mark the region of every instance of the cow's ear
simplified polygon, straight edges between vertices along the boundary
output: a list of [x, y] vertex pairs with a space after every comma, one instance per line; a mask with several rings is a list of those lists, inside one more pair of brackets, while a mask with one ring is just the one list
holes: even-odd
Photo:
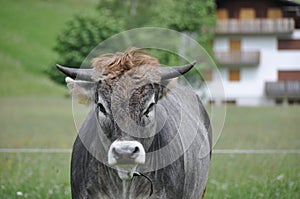
[[93, 82], [77, 80], [75, 80], [69, 77], [66, 77], [65, 81], [67, 84], [67, 86], [71, 93], [73, 97], [75, 97], [80, 104], [88, 105], [93, 102], [95, 101], [95, 83]]

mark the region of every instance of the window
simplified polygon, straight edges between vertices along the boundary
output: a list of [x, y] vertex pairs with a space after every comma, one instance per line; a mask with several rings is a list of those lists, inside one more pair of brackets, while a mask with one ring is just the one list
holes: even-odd
[[251, 19], [255, 19], [256, 16], [255, 11], [253, 8], [242, 8], [240, 9], [239, 18], [245, 20]]
[[282, 40], [278, 40], [278, 49], [281, 50], [300, 50], [300, 40], [286, 39], [280, 39]]
[[294, 70], [290, 70], [292, 71], [278, 71], [278, 80], [281, 81], [300, 81], [300, 70], [298, 71]]
[[241, 41], [239, 40], [230, 40], [230, 51], [240, 51], [241, 49]]
[[230, 41], [230, 52], [231, 52], [229, 57], [227, 58], [229, 58], [231, 63], [240, 63], [241, 61], [241, 52], [240, 54], [241, 48], [241, 40], [233, 39], [231, 40]]
[[212, 81], [212, 70], [205, 70], [205, 72], [204, 70], [202, 74], [205, 81]]
[[229, 72], [229, 81], [240, 81], [240, 70], [238, 69], [230, 69]]
[[282, 18], [282, 11], [278, 8], [269, 8], [267, 12], [267, 18], [272, 19], [278, 19]]
[[228, 19], [228, 13], [226, 9], [218, 9], [217, 12], [217, 19], [221, 20], [224, 19]]

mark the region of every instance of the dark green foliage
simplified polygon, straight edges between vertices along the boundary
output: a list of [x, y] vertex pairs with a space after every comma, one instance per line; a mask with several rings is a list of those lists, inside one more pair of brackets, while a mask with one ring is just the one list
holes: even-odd
[[212, 32], [215, 22], [215, 0], [183, 0], [179, 1], [175, 0], [163, 0], [165, 1], [153, 0], [101, 0], [99, 4], [98, 8], [107, 10], [111, 15], [113, 17], [120, 20], [124, 20], [127, 29], [145, 26], [153, 26], [169, 28], [182, 32], [196, 32], [198, 36], [197, 40], [202, 43], [211, 40], [212, 36]]
[[[192, 35], [194, 39], [204, 46], [204, 48], [211, 52], [210, 42], [212, 38], [212, 31], [215, 21], [214, 12], [215, 14], [215, 5], [214, 0], [205, 0], [201, 1], [195, 0], [184, 0], [180, 1], [172, 0], [166, 0], [162, 1], [156, 0], [100, 0], [97, 9], [100, 16], [78, 16], [68, 23], [64, 31], [59, 35], [55, 49], [59, 56], [57, 63], [64, 65], [75, 67], [79, 67], [91, 50], [104, 40], [123, 30], [148, 26], [169, 28]], [[177, 57], [170, 52], [153, 53], [163, 64], [170, 65], [182, 64], [181, 58]], [[64, 77], [55, 67], [53, 63], [47, 72], [53, 80], [60, 83], [64, 83]]]
[[[211, 46], [211, 41], [213, 37], [213, 30], [215, 23], [215, 0], [183, 0], [179, 1], [175, 0], [166, 0], [162, 1], [156, 0], [101, 0], [97, 9], [104, 9], [110, 12], [111, 16], [118, 20], [124, 20], [126, 30], [127, 29], [146, 26], [170, 28], [177, 31], [185, 33], [194, 39], [204, 47], [210, 55], [212, 53]], [[182, 58], [171, 52], [166, 52], [159, 50], [150, 50], [151, 54], [158, 58], [161, 63], [169, 66], [176, 65], [185, 64]], [[202, 77], [193, 75], [198, 73], [193, 69], [188, 75], [190, 79], [195, 79], [191, 81], [198, 81]]]
[[117, 0], [100, 0], [98, 7], [101, 10], [105, 9], [113, 18], [124, 21], [125, 27], [127, 29], [137, 28], [142, 27], [149, 26], [166, 27], [165, 19], [162, 20], [162, 11], [168, 12], [167, 6], [170, 0], [166, 0], [162, 1], [158, 0], [121, 0], [123, 1]]
[[[67, 23], [65, 28], [62, 32], [58, 37], [56, 46], [55, 46], [54, 50], [58, 53], [59, 57], [56, 63], [63, 65], [75, 67], [80, 67], [85, 58], [90, 52], [94, 48], [101, 42], [113, 35], [120, 32], [122, 29], [122, 23], [110, 17], [108, 17], [106, 12], [101, 12], [101, 14], [94, 16], [77, 16], [72, 20]], [[64, 83], [64, 75], [56, 69], [54, 62], [49, 68], [47, 72], [53, 80], [59, 83]]]
[[180, 62], [181, 58], [180, 56], [174, 53], [158, 49], [147, 49], [146, 53], [147, 52], [150, 55], [158, 59], [159, 61], [162, 65], [171, 66], [176, 66]]
[[215, 5], [214, 1], [210, 0], [204, 0], [200, 1], [194, 0], [180, 0], [182, 1], [177, 1], [172, 10], [173, 10], [172, 17], [169, 23], [169, 27], [175, 29], [179, 31], [196, 32], [200, 35], [205, 35], [209, 36], [213, 27], [215, 23]]

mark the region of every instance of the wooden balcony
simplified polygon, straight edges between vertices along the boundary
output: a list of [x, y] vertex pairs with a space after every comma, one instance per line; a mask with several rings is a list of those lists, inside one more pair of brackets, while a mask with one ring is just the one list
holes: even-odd
[[280, 82], [266, 82], [265, 85], [265, 92], [268, 97], [283, 98], [299, 98], [300, 96], [300, 81], [282, 81]]
[[223, 20], [219, 20], [217, 21], [217, 25], [215, 31], [215, 33], [220, 35], [225, 34], [289, 34], [293, 32], [295, 28], [295, 24], [294, 19], [290, 18], [284, 18], [280, 19], [261, 19], [245, 20], [233, 19]]
[[225, 52], [216, 51], [215, 53], [214, 51], [215, 57], [220, 66], [256, 66], [259, 64], [260, 60], [260, 52], [258, 51], [223, 51]]

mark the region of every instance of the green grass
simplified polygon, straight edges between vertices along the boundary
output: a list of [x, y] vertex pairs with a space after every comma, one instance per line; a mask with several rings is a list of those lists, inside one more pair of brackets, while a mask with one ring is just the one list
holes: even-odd
[[0, 24], [1, 28], [0, 35], [0, 96], [17, 96], [32, 95], [36, 96], [45, 95], [64, 95], [66, 91], [53, 83], [47, 78], [43, 72], [50, 64], [54, 64], [55, 59], [57, 55], [52, 50], [55, 44], [56, 37], [62, 30], [65, 25], [65, 22], [70, 20], [75, 14], [95, 12], [94, 8], [97, 4], [98, 0], [53, 0], [49, 1], [41, 0], [16, 0], [12, 1], [8, 0], [1, 0], [0, 13]]
[[[292, 199], [300, 197], [300, 179], [299, 154], [241, 154], [237, 155], [227, 154], [214, 154], [212, 159], [209, 180], [207, 186], [206, 198], [243, 198], [247, 199], [262, 198], [288, 198]], [[0, 122], [1, 129], [0, 148], [59, 148], [70, 149], [76, 135], [72, 116], [71, 99], [54, 97], [7, 97], [0, 99]], [[255, 108], [235, 107], [229, 106], [227, 112], [226, 121], [223, 132], [215, 148], [220, 149], [299, 149], [299, 135], [300, 129], [298, 116], [300, 111], [300, 106], [282, 107], [259, 107]], [[1, 164], [0, 169], [0, 198], [17, 198], [17, 192], [19, 191], [31, 198], [70, 198], [69, 181], [69, 172], [70, 154], [28, 154], [0, 153]]]
[[71, 148], [74, 139], [76, 135], [76, 131], [73, 124], [71, 99], [60, 97], [62, 98], [46, 97], [41, 98], [29, 97], [21, 97], [15, 98], [9, 97], [11, 98], [0, 98], [0, 124], [1, 128], [0, 147], [4, 148], [8, 147], [21, 148]]
[[[209, 179], [207, 184], [206, 199], [217, 199], [230, 198], [234, 199], [245, 198], [254, 199], [258, 198], [267, 199], [295, 199], [300, 197], [300, 180], [299, 155], [217, 155], [215, 154], [212, 159]], [[21, 192], [29, 198], [41, 198], [45, 199], [49, 198], [58, 199], [70, 198], [69, 177], [69, 170], [70, 154], [1, 154], [0, 177], [1, 175], [0, 194], [1, 198], [19, 198], [16, 192]]]
[[0, 96], [24, 96], [28, 95], [35, 96], [43, 96], [41, 95], [47, 96], [66, 95], [67, 93], [66, 89], [60, 86], [56, 85], [52, 82], [42, 73], [38, 74], [34, 74], [24, 70], [23, 66], [18, 60], [11, 57], [5, 55], [0, 51], [1, 68], [0, 79]]
[[[17, 198], [48, 199], [48, 198], [57, 199], [70, 198], [69, 178], [69, 170], [70, 154], [1, 154], [0, 175], [1, 179], [0, 192], [0, 198], [11, 199]], [[21, 192], [24, 196], [18, 196], [16, 192]]]
[[[0, 124], [1, 128], [0, 141], [0, 147], [13, 147], [18, 148], [23, 147], [32, 148], [36, 147], [41, 148], [70, 148], [75, 136], [75, 130], [72, 112], [72, 102], [71, 98], [57, 97], [2, 97], [0, 100]], [[300, 106], [276, 107], [261, 107], [253, 108], [228, 106], [227, 110], [226, 121], [221, 135], [217, 143], [214, 147], [216, 149], [300, 149], [299, 137], [300, 127], [299, 118]]]
[[245, 107], [227, 106], [226, 119], [222, 133], [214, 149], [291, 149], [300, 149], [299, 135], [300, 131], [300, 119], [299, 115], [300, 111], [300, 106], [291, 106], [283, 107], [279, 106], [265, 107], [258, 107], [254, 108], [250, 107]]
[[300, 155], [290, 154], [255, 154], [241, 155], [243, 154], [236, 155], [214, 154], [211, 164], [209, 179], [207, 185], [206, 199], [236, 199], [245, 198], [254, 199], [258, 198], [265, 199], [295, 199], [300, 197], [300, 172], [299, 161]]

